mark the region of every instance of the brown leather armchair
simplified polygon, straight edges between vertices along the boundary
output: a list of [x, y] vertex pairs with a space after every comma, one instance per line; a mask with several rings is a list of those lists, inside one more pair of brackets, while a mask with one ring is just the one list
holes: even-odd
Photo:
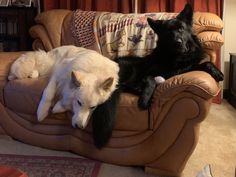
[[[91, 133], [91, 123], [85, 130], [77, 129], [71, 127], [70, 112], [59, 114], [51, 114], [42, 122], [37, 122], [36, 115], [37, 107], [43, 90], [47, 83], [48, 79], [25, 79], [21, 80], [7, 81], [8, 72], [11, 64], [22, 52], [2, 52], [0, 55], [0, 109], [1, 113], [0, 118], [0, 133], [9, 135], [14, 138], [26, 143], [33, 145], [52, 149], [72, 151], [81, 155], [113, 164], [126, 165], [144, 166], [146, 172], [162, 175], [173, 176], [179, 176], [184, 168], [187, 161], [194, 150], [198, 140], [200, 124], [206, 117], [211, 105], [212, 98], [217, 95], [220, 89], [218, 83], [208, 74], [204, 72], [198, 71], [191, 72], [175, 76], [167, 80], [156, 88], [154, 95], [154, 102], [148, 110], [140, 110], [137, 106], [137, 97], [131, 94], [125, 93], [122, 94], [118, 109], [118, 113], [112, 137], [107, 145], [101, 149], [97, 149], [93, 144]], [[35, 39], [33, 46], [35, 49], [39, 48], [47, 50], [66, 44], [74, 44], [74, 40], [70, 31], [69, 25], [73, 12], [68, 10], [52, 10], [41, 14], [36, 17], [37, 25], [31, 28], [30, 33]], [[194, 15], [194, 24], [193, 29], [209, 53], [209, 59], [214, 62], [215, 60], [215, 50], [220, 48], [223, 42], [220, 32], [223, 26], [220, 18], [213, 14], [196, 12]]]

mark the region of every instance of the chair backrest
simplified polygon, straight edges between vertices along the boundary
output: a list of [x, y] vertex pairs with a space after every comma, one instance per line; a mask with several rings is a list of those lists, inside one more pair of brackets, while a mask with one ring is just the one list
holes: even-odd
[[[74, 45], [88, 48], [96, 50], [100, 52], [107, 57], [112, 58], [117, 54], [118, 49], [129, 42], [129, 47], [127, 44], [127, 51], [132, 52], [136, 50], [136, 55], [144, 55], [154, 48], [156, 38], [151, 39], [149, 45], [147, 42], [143, 43], [139, 43], [140, 45], [135, 45], [136, 49], [132, 51], [129, 51], [133, 44], [139, 40], [147, 39], [149, 37], [150, 29], [149, 27], [144, 28], [147, 24], [146, 20], [148, 16], [157, 19], [169, 19], [175, 17], [178, 13], [156, 13], [134, 14], [126, 14], [107, 12], [84, 11], [80, 10], [73, 11], [67, 10], [56, 9], [40, 13], [35, 19], [37, 24], [30, 29], [30, 34], [35, 40], [33, 44], [34, 49], [40, 48], [49, 51], [47, 50], [64, 45]], [[195, 12], [193, 18], [193, 31], [198, 37], [204, 48], [206, 48], [211, 61], [215, 62], [215, 51], [221, 47], [224, 42], [223, 37], [220, 32], [223, 30], [223, 21], [216, 14], [201, 12]], [[126, 55], [124, 49], [121, 55]], [[141, 34], [143, 39], [139, 38]]]

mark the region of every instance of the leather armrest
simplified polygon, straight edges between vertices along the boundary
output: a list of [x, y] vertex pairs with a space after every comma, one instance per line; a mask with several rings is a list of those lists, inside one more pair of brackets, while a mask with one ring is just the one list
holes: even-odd
[[32, 27], [31, 27], [29, 31], [30, 34], [35, 40], [33, 44], [33, 49], [36, 50], [39, 48], [44, 50], [48, 51], [54, 48], [52, 42], [51, 43], [50, 38], [45, 28], [41, 25], [36, 25]]
[[[189, 100], [195, 100], [189, 102], [194, 102], [202, 108], [204, 104], [208, 105], [212, 98], [218, 94], [220, 90], [219, 84], [207, 73], [202, 71], [193, 71], [191, 72], [190, 72], [174, 76], [164, 82], [157, 87], [153, 96], [153, 102], [150, 109], [151, 114], [152, 118], [151, 120], [155, 121], [159, 114], [161, 113], [168, 114], [163, 112], [167, 111], [168, 112], [170, 108], [166, 109], [162, 109], [167, 103], [172, 102], [171, 104], [175, 104], [174, 102], [182, 99]], [[181, 105], [181, 110], [182, 112], [187, 111], [185, 105]]]
[[7, 80], [8, 72], [9, 74], [11, 64], [23, 53], [26, 53], [22, 51], [23, 52], [0, 52], [0, 81], [5, 81]]
[[201, 71], [193, 71], [191, 72], [190, 72], [174, 76], [167, 80], [163, 83], [158, 86], [154, 94], [155, 103], [162, 104], [167, 100], [172, 98], [176, 95], [181, 93], [182, 92], [190, 92], [205, 99], [209, 99], [215, 96], [219, 93], [220, 90], [219, 85], [208, 73]]
[[[48, 36], [48, 41], [50, 41], [53, 48], [61, 46], [61, 39], [62, 27], [65, 17], [73, 11], [62, 9], [53, 9], [55, 10], [46, 11], [38, 15], [35, 19], [36, 23], [42, 25]], [[69, 25], [68, 28], [70, 28]]]
[[7, 79], [10, 69], [11, 64], [23, 53], [25, 52], [0, 52], [0, 101], [3, 105], [4, 104], [3, 93], [3, 89], [7, 81]]

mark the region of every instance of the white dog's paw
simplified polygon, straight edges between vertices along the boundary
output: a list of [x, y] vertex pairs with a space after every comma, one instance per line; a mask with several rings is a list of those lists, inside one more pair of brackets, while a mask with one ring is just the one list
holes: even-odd
[[39, 113], [37, 110], [37, 118], [39, 122], [42, 121], [47, 117], [48, 113], [46, 112], [39, 111]]
[[66, 111], [66, 109], [62, 106], [61, 101], [58, 101], [54, 106], [52, 110], [53, 113], [61, 113]]
[[44, 120], [48, 115], [48, 111], [39, 110], [38, 108], [37, 113], [37, 118], [39, 122]]
[[8, 77], [8, 80], [12, 80], [16, 79], [16, 76], [12, 74], [11, 73]]
[[33, 70], [29, 77], [32, 78], [38, 78], [39, 76], [39, 72], [37, 70]]
[[41, 121], [45, 119], [48, 115], [48, 114], [51, 104], [50, 102], [43, 102], [41, 101], [38, 107], [37, 112], [37, 117], [38, 121]]
[[158, 85], [166, 81], [165, 80], [162, 76], [157, 76], [154, 78], [156, 82]]

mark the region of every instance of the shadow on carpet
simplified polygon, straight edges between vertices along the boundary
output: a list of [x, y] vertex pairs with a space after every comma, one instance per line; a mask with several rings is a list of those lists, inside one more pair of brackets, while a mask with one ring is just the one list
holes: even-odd
[[20, 155], [0, 154], [0, 165], [5, 165], [15, 167], [21, 170], [26, 173], [29, 177], [38, 177], [36, 176], [42, 177], [40, 176], [47, 177], [55, 177], [53, 176], [60, 177], [97, 177], [101, 164], [100, 162], [88, 159], [78, 158], [67, 157], [45, 156], [36, 156]]

